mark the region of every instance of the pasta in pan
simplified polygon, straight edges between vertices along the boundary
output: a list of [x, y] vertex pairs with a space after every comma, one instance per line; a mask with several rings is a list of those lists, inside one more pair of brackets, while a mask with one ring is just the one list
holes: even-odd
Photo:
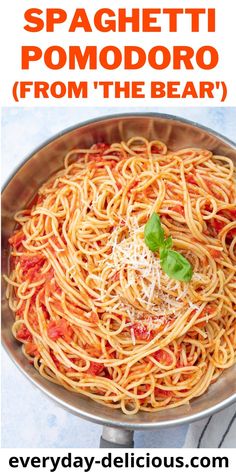
[[[15, 216], [18, 227], [9, 240], [11, 246], [10, 275], [6, 276], [9, 304], [15, 315], [12, 333], [22, 344], [23, 352], [42, 376], [74, 392], [82, 394], [110, 407], [120, 409], [127, 414], [134, 414], [141, 410], [149, 412], [179, 406], [204, 393], [223, 371], [234, 364], [236, 349], [236, 194], [233, 163], [228, 157], [213, 155], [209, 150], [190, 148], [172, 152], [160, 141], [149, 141], [142, 137], [134, 137], [127, 142], [109, 144], [99, 143], [88, 149], [74, 149], [66, 155], [64, 168], [44, 183], [27, 209], [18, 212]], [[180, 274], [182, 262], [191, 270], [188, 278]], [[161, 251], [150, 249], [153, 237]], [[156, 215], [156, 228], [152, 226], [152, 215]]]

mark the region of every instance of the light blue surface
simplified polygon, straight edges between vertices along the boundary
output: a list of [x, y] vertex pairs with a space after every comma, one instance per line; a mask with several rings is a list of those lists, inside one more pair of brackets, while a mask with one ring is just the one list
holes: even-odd
[[[56, 405], [28, 382], [13, 364], [3, 351], [2, 361], [2, 447], [98, 447], [101, 427], [78, 418], [66, 412]], [[67, 127], [88, 119], [108, 114], [137, 111], [161, 112], [178, 115], [209, 127], [236, 141], [236, 108], [167, 108], [163, 109], [153, 108], [79, 108], [9, 108], [2, 111], [2, 138], [3, 180], [7, 178], [26, 155], [48, 138]], [[135, 432], [135, 447], [182, 447], [187, 430], [187, 426], [181, 426], [157, 432]]]

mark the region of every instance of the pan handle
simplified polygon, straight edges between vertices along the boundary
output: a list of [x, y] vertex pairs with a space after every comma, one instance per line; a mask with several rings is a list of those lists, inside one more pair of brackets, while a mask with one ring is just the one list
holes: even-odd
[[102, 435], [100, 439], [100, 448], [133, 448], [134, 446], [133, 436], [134, 432], [131, 430], [126, 430], [118, 428], [105, 426], [103, 428]]

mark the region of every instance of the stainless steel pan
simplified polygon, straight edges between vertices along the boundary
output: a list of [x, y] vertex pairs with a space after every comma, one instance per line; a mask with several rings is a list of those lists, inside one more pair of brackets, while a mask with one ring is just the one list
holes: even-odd
[[[144, 136], [149, 139], [161, 139], [173, 150], [190, 146], [203, 147], [211, 150], [218, 154], [226, 155], [236, 162], [236, 145], [217, 133], [195, 123], [172, 116], [161, 114], [136, 114], [132, 114], [110, 116], [86, 122], [66, 130], [54, 137], [32, 153], [13, 174], [4, 187], [2, 194], [2, 271], [7, 272], [8, 260], [8, 238], [12, 231], [14, 226], [13, 216], [16, 211], [24, 207], [33, 196], [41, 184], [53, 173], [62, 167], [65, 153], [75, 147], [88, 147], [94, 143], [100, 141], [111, 142], [125, 140], [134, 135]], [[127, 417], [121, 411], [113, 410], [94, 402], [86, 397], [72, 393], [42, 378], [23, 356], [20, 346], [11, 334], [12, 314], [4, 297], [5, 289], [3, 286], [2, 295], [2, 335], [4, 347], [14, 362], [26, 377], [52, 399], [71, 412], [83, 418], [104, 425], [101, 447], [131, 447], [133, 430], [137, 429], [148, 430], [191, 422], [212, 414], [236, 401], [236, 365], [223, 373], [219, 379], [205, 394], [191, 402], [190, 406], [186, 405], [174, 409], [153, 413], [140, 412], [133, 416]]]

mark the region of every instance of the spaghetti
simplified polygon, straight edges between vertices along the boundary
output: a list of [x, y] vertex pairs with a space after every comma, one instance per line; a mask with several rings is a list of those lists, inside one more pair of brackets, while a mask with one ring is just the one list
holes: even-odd
[[[141, 137], [135, 137], [126, 142], [107, 144], [99, 143], [88, 149], [74, 149], [66, 155], [64, 168], [42, 185], [29, 208], [18, 212], [14, 217], [19, 226], [8, 242], [11, 246], [10, 275], [6, 276], [9, 304], [15, 315], [12, 333], [22, 344], [23, 352], [43, 377], [68, 389], [128, 414], [136, 414], [139, 410], [154, 411], [179, 406], [204, 393], [223, 371], [234, 364], [236, 349], [236, 322], [235, 318], [236, 296], [236, 194], [233, 163], [229, 158], [212, 154], [209, 150], [190, 148], [172, 152], [160, 140], [150, 141]], [[158, 253], [151, 252], [144, 241], [144, 227], [153, 212], [159, 215], [166, 237], [172, 236], [173, 248], [185, 257], [193, 267], [193, 278], [187, 283], [172, 279], [162, 271]]]

